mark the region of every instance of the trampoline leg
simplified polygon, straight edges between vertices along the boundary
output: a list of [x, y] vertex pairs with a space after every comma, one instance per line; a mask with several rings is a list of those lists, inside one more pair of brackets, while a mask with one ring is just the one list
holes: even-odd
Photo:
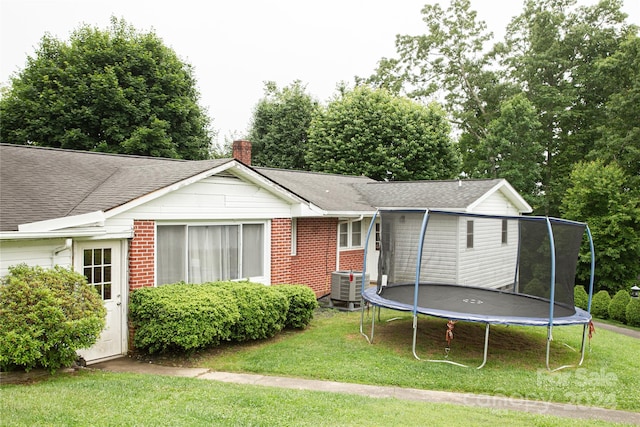
[[578, 366], [581, 366], [584, 360], [585, 354], [585, 350], [587, 337], [587, 333], [589, 325], [585, 324], [583, 327], [583, 333], [581, 349], [581, 357]]
[[487, 362], [488, 348], [489, 336], [490, 324], [488, 323], [486, 324], [485, 335], [484, 352], [483, 361], [481, 365], [476, 368], [476, 369], [480, 369], [485, 366], [486, 362]]
[[417, 333], [417, 322], [418, 318], [417, 314], [414, 314], [413, 319], [413, 332], [412, 351], [414, 356], [417, 360], [421, 360], [416, 351]]
[[555, 369], [551, 369], [549, 362], [550, 356], [550, 344], [552, 340], [551, 329], [550, 325], [548, 328], [548, 334], [546, 354], [546, 367], [549, 372], [555, 372], [563, 369], [572, 367], [581, 366], [584, 360], [585, 352], [588, 323], [583, 326], [582, 342], [581, 347], [581, 354], [580, 359], [578, 363], [574, 365], [563, 365]]
[[375, 318], [375, 309], [376, 307], [372, 305], [372, 311], [373, 309], [372, 317], [371, 336], [368, 336], [364, 331], [364, 317], [365, 305], [363, 299], [361, 302], [361, 309], [360, 330], [360, 334], [365, 337], [367, 341], [371, 344], [373, 340], [373, 325]]

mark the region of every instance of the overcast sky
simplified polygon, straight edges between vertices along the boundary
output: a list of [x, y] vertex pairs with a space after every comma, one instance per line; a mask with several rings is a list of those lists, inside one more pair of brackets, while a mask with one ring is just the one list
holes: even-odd
[[[273, 80], [282, 88], [299, 78], [306, 86], [308, 92], [324, 104], [335, 92], [336, 85], [341, 81], [352, 83], [354, 76], [369, 76], [380, 58], [395, 56], [395, 34], [421, 34], [425, 31], [419, 10], [430, 0], [329, 0], [315, 1], [293, 0], [234, 0], [216, 1], [186, 0], [176, 1], [154, 0], [0, 0], [0, 84], [6, 85], [10, 75], [24, 68], [28, 56], [32, 56], [43, 35], [48, 33], [66, 42], [72, 31], [84, 24], [107, 29], [111, 15], [124, 19], [141, 32], [152, 30], [185, 61], [193, 65], [201, 97], [200, 104], [208, 110], [220, 140], [244, 136], [250, 124], [253, 109], [264, 93], [264, 81]], [[510, 19], [522, 10], [522, 0], [471, 0], [472, 6], [496, 37], [501, 38]], [[629, 14], [628, 22], [640, 25], [640, 0], [625, 0], [624, 11]], [[594, 4], [596, 0], [578, 0], [582, 4]]]

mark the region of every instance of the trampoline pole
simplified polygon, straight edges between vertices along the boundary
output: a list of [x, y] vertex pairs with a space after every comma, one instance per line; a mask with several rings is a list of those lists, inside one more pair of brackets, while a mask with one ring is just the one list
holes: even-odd
[[581, 357], [578, 366], [581, 366], [584, 360], [585, 352], [585, 347], [587, 336], [588, 324], [583, 325], [583, 333], [581, 349]]
[[413, 320], [413, 334], [412, 351], [414, 356], [417, 360], [421, 360], [416, 351], [417, 333], [417, 322], [418, 318], [417, 314], [414, 313]]
[[489, 335], [490, 325], [488, 322], [486, 325], [485, 335], [484, 352], [484, 356], [482, 364], [475, 369], [480, 369], [484, 367], [487, 361]]
[[546, 366], [549, 371], [551, 371], [550, 364], [549, 366], [550, 352], [550, 346], [552, 338], [551, 331], [551, 327], [549, 324], [548, 329], [547, 339], [546, 350]]

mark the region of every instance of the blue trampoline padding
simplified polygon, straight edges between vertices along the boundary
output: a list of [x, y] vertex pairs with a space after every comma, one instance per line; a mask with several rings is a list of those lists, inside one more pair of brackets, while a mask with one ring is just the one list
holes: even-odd
[[[550, 300], [528, 295], [483, 288], [455, 285], [431, 284], [419, 284], [417, 313], [448, 319], [496, 324], [534, 326], [549, 326]], [[414, 312], [415, 284], [387, 286], [378, 295], [376, 286], [367, 288], [362, 292], [364, 300], [376, 306], [402, 311]], [[592, 318], [586, 310], [555, 303], [552, 326], [588, 324]]]

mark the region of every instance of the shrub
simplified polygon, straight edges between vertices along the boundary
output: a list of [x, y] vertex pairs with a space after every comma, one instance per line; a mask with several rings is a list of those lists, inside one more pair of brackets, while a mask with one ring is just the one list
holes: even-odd
[[289, 301], [289, 308], [285, 325], [288, 328], [304, 328], [309, 324], [313, 317], [314, 310], [318, 307], [318, 303], [314, 293], [310, 288], [304, 285], [278, 285], [273, 288], [287, 297]]
[[591, 314], [595, 317], [599, 318], [604, 319], [608, 318], [608, 309], [611, 298], [606, 290], [601, 290], [593, 296], [592, 301]]
[[583, 286], [579, 285], [574, 287], [574, 305], [584, 310], [587, 310], [588, 306], [588, 294]]
[[226, 288], [180, 283], [153, 288], [142, 288], [135, 291], [130, 297], [130, 317], [135, 329], [134, 343], [137, 348], [153, 353], [174, 349], [190, 351], [212, 345], [216, 345], [223, 341], [231, 339], [231, 328], [239, 320], [240, 315], [234, 295]]
[[626, 308], [626, 323], [631, 326], [640, 326], [640, 298], [632, 298], [629, 302]]
[[608, 309], [608, 312], [611, 319], [622, 322], [622, 323], [626, 323], [626, 307], [631, 299], [629, 293], [625, 290], [619, 290], [614, 296], [610, 302]]
[[289, 301], [284, 295], [276, 291], [273, 287], [249, 282], [218, 282], [202, 285], [212, 288], [219, 288], [226, 289], [234, 295], [239, 312], [239, 318], [231, 328], [231, 340], [242, 341], [262, 339], [273, 337], [284, 328], [289, 308]]
[[106, 312], [102, 300], [93, 287], [87, 284], [85, 277], [71, 270], [57, 266], [51, 270], [22, 264], [9, 268], [9, 274], [0, 281], [0, 332], [0, 367], [4, 370], [20, 366], [27, 371], [35, 367], [43, 367], [52, 372], [59, 368], [72, 365], [77, 358], [76, 351], [83, 348], [88, 348], [96, 342], [105, 325]]

